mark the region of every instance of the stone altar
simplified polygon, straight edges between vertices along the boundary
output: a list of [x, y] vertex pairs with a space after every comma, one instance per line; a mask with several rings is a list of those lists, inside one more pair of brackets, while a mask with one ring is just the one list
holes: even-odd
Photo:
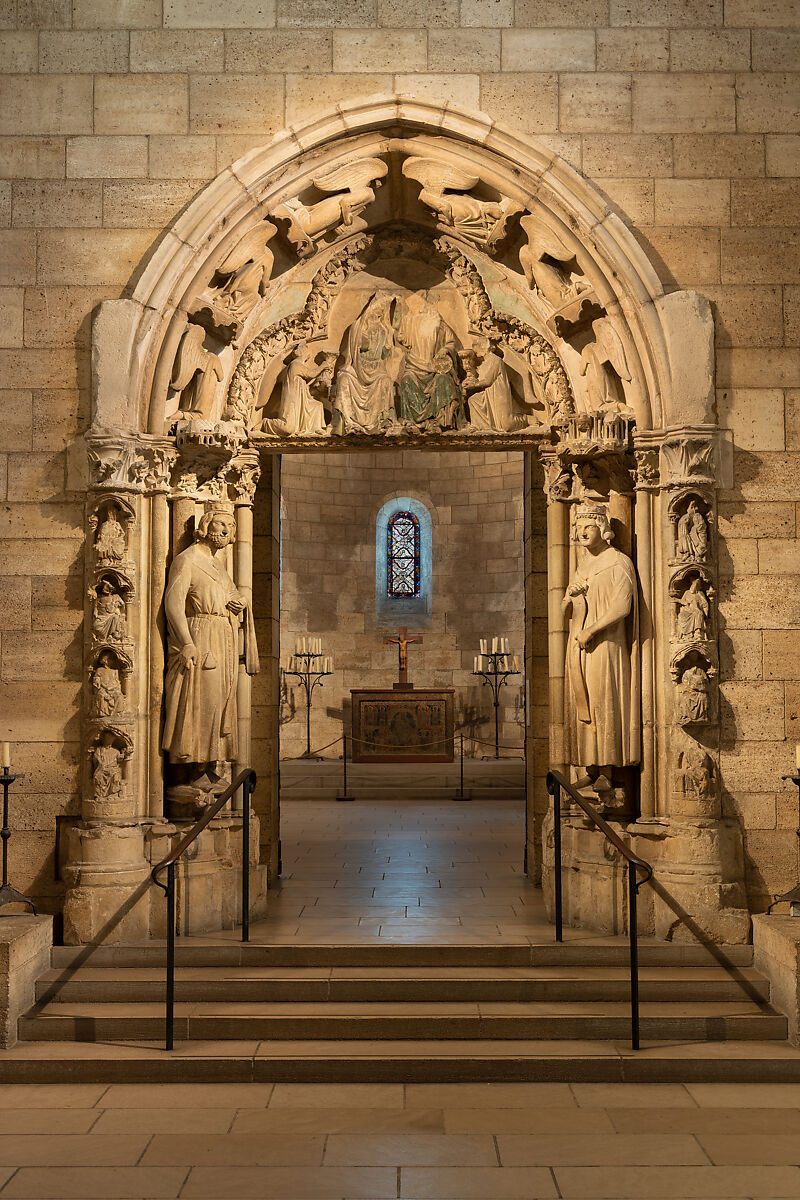
[[357, 763], [421, 762], [432, 763], [448, 763], [454, 761], [454, 688], [417, 690], [403, 693], [381, 689], [351, 689], [352, 707], [352, 762]]

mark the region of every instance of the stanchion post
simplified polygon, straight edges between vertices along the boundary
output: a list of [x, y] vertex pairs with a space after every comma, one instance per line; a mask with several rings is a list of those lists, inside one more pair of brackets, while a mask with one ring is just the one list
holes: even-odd
[[472, 795], [464, 793], [464, 738], [463, 731], [460, 732], [460, 760], [459, 767], [460, 775], [459, 790], [457, 795], [453, 797], [453, 801], [471, 801]]
[[343, 790], [342, 794], [336, 797], [337, 801], [342, 802], [349, 801], [353, 801], [355, 797], [348, 795], [347, 772], [347, 737], [344, 733], [342, 738], [343, 744]]

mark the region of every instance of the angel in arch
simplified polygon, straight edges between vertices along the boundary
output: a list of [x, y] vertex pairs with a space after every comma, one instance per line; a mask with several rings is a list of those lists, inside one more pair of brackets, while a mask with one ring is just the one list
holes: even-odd
[[312, 181], [317, 190], [330, 194], [315, 204], [305, 204], [295, 197], [275, 207], [272, 216], [289, 221], [288, 238], [297, 248], [300, 255], [304, 257], [314, 253], [319, 242], [331, 231], [338, 235], [357, 232], [367, 227], [367, 222], [358, 215], [375, 199], [375, 191], [388, 171], [388, 164], [378, 158], [366, 158], [347, 163], [325, 174], [315, 176]]
[[419, 196], [420, 201], [438, 214], [442, 222], [475, 243], [488, 247], [493, 245], [503, 237], [508, 218], [523, 209], [520, 204], [505, 197], [499, 201], [483, 200], [466, 194], [480, 182], [480, 177], [466, 172], [454, 165], [433, 158], [411, 157], [402, 166], [403, 175], [419, 182], [422, 186]]
[[591, 412], [618, 412], [627, 410], [620, 381], [630, 382], [632, 378], [623, 342], [610, 317], [601, 317], [591, 324], [596, 339], [586, 345], [581, 354], [580, 374], [585, 377], [587, 409]]

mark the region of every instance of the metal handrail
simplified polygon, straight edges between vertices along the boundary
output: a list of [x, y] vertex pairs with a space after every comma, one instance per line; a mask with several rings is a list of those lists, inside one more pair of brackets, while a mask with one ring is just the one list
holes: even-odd
[[[248, 768], [241, 772], [222, 794], [207, 808], [199, 819], [173, 850], [151, 870], [151, 881], [164, 891], [167, 905], [166, 930], [165, 1049], [172, 1050], [174, 1046], [175, 939], [175, 867], [177, 862], [241, 786], [242, 790], [242, 942], [249, 942], [249, 914], [250, 800], [258, 778], [253, 768]], [[162, 883], [158, 876], [165, 868], [167, 872], [167, 884]]]
[[[561, 789], [565, 790], [572, 800], [625, 858], [628, 866], [629, 910], [628, 917], [630, 956], [631, 1033], [632, 1050], [639, 1050], [639, 995], [638, 962], [637, 899], [639, 887], [653, 878], [653, 869], [651, 865], [633, 852], [610, 825], [560, 772], [552, 770], [547, 773], [546, 784], [548, 793], [554, 797], [554, 854], [555, 860], [554, 883], [556, 941], [563, 942], [562, 886], [561, 795]], [[645, 877], [639, 881], [637, 877], [637, 871], [642, 871]]]

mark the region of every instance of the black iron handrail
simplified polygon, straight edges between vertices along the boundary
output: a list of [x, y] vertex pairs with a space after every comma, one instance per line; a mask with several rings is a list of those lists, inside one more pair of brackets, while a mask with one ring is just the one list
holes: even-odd
[[[255, 788], [257, 776], [254, 768], [248, 768], [241, 772], [229, 786], [208, 808], [173, 850], [151, 870], [151, 881], [164, 891], [167, 905], [166, 926], [166, 986], [165, 1009], [165, 1049], [172, 1050], [174, 1046], [175, 939], [175, 867], [177, 862], [241, 786], [242, 792], [242, 941], [249, 942], [249, 914], [250, 798]], [[166, 868], [167, 874], [167, 884], [162, 883], [157, 876]]]
[[[547, 773], [546, 784], [548, 793], [554, 797], [554, 886], [556, 941], [563, 942], [562, 887], [561, 796], [561, 789], [565, 790], [570, 797], [627, 861], [629, 900], [628, 924], [630, 951], [631, 1039], [633, 1050], [639, 1050], [639, 1002], [637, 900], [639, 887], [653, 877], [653, 867], [633, 852], [607, 821], [602, 818], [591, 805], [561, 773], [552, 770]], [[638, 880], [637, 871], [644, 872], [644, 878]]]

